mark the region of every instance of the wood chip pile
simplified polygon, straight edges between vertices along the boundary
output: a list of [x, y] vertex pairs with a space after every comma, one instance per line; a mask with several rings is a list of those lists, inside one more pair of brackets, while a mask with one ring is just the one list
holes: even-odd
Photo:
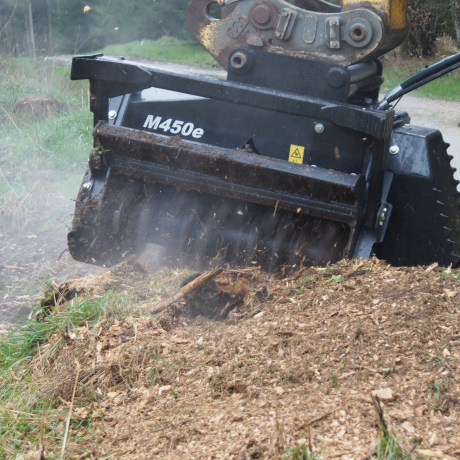
[[[159, 296], [155, 286], [162, 278], [146, 279], [136, 289], [143, 292], [142, 303], [145, 313], [118, 321], [110, 318], [90, 331], [85, 326], [75, 332], [68, 344], [59, 344], [59, 358], [45, 365], [37, 358], [31, 366], [37, 377], [55, 375], [54, 383], [43, 387], [43, 393], [70, 402], [77, 358], [81, 367], [73, 417], [93, 420], [92, 424], [82, 424], [76, 455], [94, 454], [99, 458], [140, 459], [282, 459], [288, 447], [306, 444], [325, 458], [364, 459], [374, 452], [379, 436], [371, 393], [379, 397], [387, 426], [406, 453], [412, 449], [412, 458], [456, 458], [460, 453], [460, 388], [458, 374], [460, 359], [459, 284], [457, 271], [438, 267], [394, 268], [374, 259], [365, 261], [344, 261], [331, 267], [303, 269], [290, 279], [278, 280], [260, 273], [231, 274], [230, 279], [245, 283], [247, 296], [222, 322], [187, 314], [187, 302], [178, 303], [181, 313], [170, 309], [153, 318], [146, 312], [157, 302], [173, 296], [177, 288]], [[176, 276], [185, 278], [190, 273], [180, 272]]]

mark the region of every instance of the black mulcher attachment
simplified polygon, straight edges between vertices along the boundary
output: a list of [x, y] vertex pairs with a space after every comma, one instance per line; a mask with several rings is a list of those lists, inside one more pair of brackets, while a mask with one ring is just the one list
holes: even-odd
[[67, 238], [73, 258], [89, 263], [111, 265], [131, 254], [140, 252], [148, 241], [165, 246], [171, 258], [204, 262], [216, 258], [238, 265], [260, 264], [267, 270], [292, 269], [301, 265], [323, 265], [345, 258], [378, 256], [395, 265], [456, 264], [458, 260], [459, 224], [459, 196], [441, 132], [413, 126], [407, 113], [395, 111], [390, 104], [405, 93], [459, 66], [457, 56], [424, 70], [391, 92], [379, 103], [382, 67], [378, 57], [399, 45], [409, 33], [404, 0], [343, 0], [341, 8], [321, 0], [220, 0], [221, 19], [210, 17], [211, 0], [191, 0], [186, 19], [191, 32], [228, 72], [227, 81], [187, 74], [172, 73], [120, 59], [111, 59], [101, 55], [74, 57], [71, 78], [90, 80], [91, 106], [95, 121], [94, 146], [78, 197], [72, 229]]

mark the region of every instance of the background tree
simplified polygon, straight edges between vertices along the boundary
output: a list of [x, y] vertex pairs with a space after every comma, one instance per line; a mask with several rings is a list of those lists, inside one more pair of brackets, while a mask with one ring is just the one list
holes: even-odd
[[186, 9], [190, 0], [135, 0], [112, 0], [109, 4], [102, 2], [92, 5], [97, 23], [97, 29], [101, 42], [108, 43], [120, 43], [145, 39], [157, 39], [166, 35], [184, 39], [192, 39], [186, 26]]
[[[13, 18], [0, 36], [0, 52], [15, 56], [33, 56], [33, 49], [29, 5], [31, 1], [31, 12], [36, 54], [40, 56], [45, 56], [58, 53], [63, 54], [86, 53], [98, 50], [109, 44], [123, 43], [135, 40], [156, 39], [166, 35], [186, 40], [193, 40], [187, 29], [185, 21], [186, 9], [190, 0], [0, 0], [0, 32], [8, 21], [14, 11]], [[456, 28], [453, 16], [458, 19], [458, 7], [460, 0], [409, 0], [411, 21], [413, 25], [408, 48], [411, 54], [421, 56], [433, 55], [436, 38], [444, 34], [456, 37]], [[92, 8], [86, 13], [82, 12], [87, 4]]]
[[457, 0], [451, 0], [452, 14], [453, 24], [455, 31], [458, 44], [460, 45], [460, 2]]

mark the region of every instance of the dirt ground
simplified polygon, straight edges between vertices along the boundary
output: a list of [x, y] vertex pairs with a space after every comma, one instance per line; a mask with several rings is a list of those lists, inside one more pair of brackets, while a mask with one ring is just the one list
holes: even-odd
[[[190, 300], [184, 300], [155, 318], [147, 312], [161, 301], [172, 297], [176, 290], [160, 291], [159, 287], [191, 274], [185, 271], [164, 271], [152, 277], [140, 268], [117, 269], [68, 283], [66, 289], [84, 289], [87, 296], [95, 296], [114, 284], [136, 298], [140, 311], [120, 320], [102, 320], [93, 328], [82, 325], [63, 341], [57, 333], [28, 367], [36, 383], [44, 382], [38, 398], [45, 395], [62, 400], [61, 413], [63, 422], [67, 416], [74, 380], [78, 381], [73, 419], [94, 423], [80, 423], [79, 440], [68, 445], [71, 457], [150, 459], [282, 459], [287, 449], [305, 444], [324, 458], [365, 459], [374, 453], [381, 432], [376, 422], [375, 397], [380, 401], [383, 422], [408, 458], [459, 458], [460, 387], [457, 376], [460, 357], [459, 271], [437, 267], [393, 268], [376, 259], [363, 261], [344, 261], [329, 268], [305, 268], [289, 279], [277, 280], [257, 271], [221, 273], [216, 285], [242, 288], [246, 294], [223, 322], [190, 314]], [[53, 439], [42, 440], [46, 451], [54, 451]], [[37, 458], [32, 449], [29, 458]]]

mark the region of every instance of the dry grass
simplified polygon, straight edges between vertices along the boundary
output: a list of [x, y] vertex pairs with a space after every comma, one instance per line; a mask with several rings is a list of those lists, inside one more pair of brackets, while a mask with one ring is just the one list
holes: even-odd
[[[120, 282], [132, 298], [137, 297], [138, 312], [103, 318], [95, 324], [56, 333], [26, 366], [37, 389], [34, 405], [45, 399], [54, 401], [62, 430], [73, 388], [77, 360], [81, 367], [68, 446], [71, 458], [84, 458], [92, 453], [99, 458], [164, 459], [232, 458], [238, 460], [247, 459], [370, 458], [458, 458], [460, 441], [456, 428], [460, 414], [460, 388], [456, 380], [460, 343], [458, 271], [429, 268], [394, 268], [375, 260], [343, 262], [331, 267], [305, 269], [289, 280], [276, 280], [262, 274], [245, 281], [253, 287], [245, 300], [223, 323], [170, 311], [152, 319], [145, 311], [173, 294], [190, 272], [164, 272], [152, 277], [133, 277], [129, 283]], [[379, 396], [389, 436], [383, 438], [380, 423], [376, 423], [372, 394]], [[56, 458], [61, 445], [51, 435], [43, 436], [47, 458]], [[188, 304], [179, 304], [186, 313]]]

